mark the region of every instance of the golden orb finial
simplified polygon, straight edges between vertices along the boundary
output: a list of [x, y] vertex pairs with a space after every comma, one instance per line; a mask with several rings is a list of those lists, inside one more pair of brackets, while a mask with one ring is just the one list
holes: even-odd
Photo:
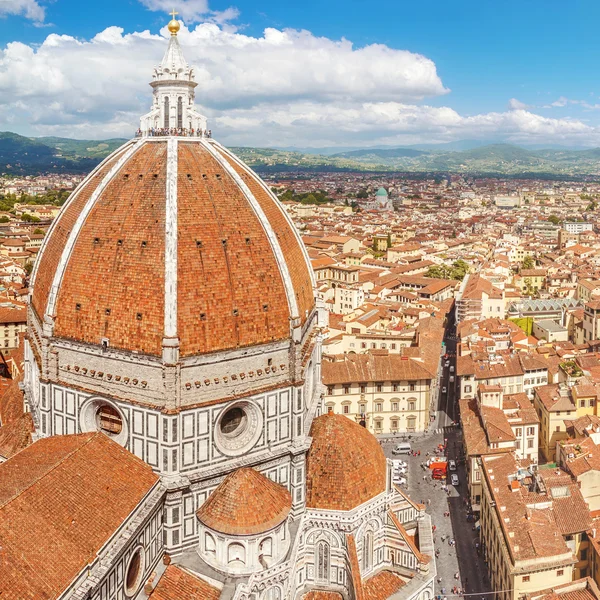
[[168, 26], [168, 30], [172, 33], [170, 34], [175, 37], [180, 29], [180, 24], [175, 18], [175, 16], [179, 14], [173, 9], [172, 13], [170, 13], [173, 19], [169, 22]]

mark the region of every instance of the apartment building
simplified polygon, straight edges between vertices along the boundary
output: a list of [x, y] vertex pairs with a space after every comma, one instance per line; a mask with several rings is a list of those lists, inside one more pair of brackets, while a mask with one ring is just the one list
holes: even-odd
[[524, 392], [524, 371], [517, 355], [500, 355], [481, 353], [475, 355], [471, 354], [457, 357], [457, 365], [456, 370], [459, 378], [460, 398], [467, 399], [475, 397], [479, 385], [500, 385], [504, 394], [511, 394]]
[[18, 306], [11, 304], [4, 306], [0, 306], [0, 352], [5, 354], [20, 345], [20, 334], [26, 331], [27, 325], [27, 312], [25, 306], [21, 305]]
[[364, 291], [360, 285], [348, 286], [339, 283], [334, 289], [333, 313], [345, 315], [351, 313], [365, 303], [365, 295]]
[[509, 452], [513, 452], [518, 459], [524, 459], [536, 464], [538, 457], [539, 429], [539, 420], [531, 402], [524, 393], [504, 395], [501, 386], [497, 385], [488, 386], [480, 384], [476, 399], [460, 400], [460, 410], [462, 425], [463, 444], [467, 460], [466, 465], [470, 500], [473, 510], [479, 510], [481, 499], [481, 473], [479, 465], [481, 457]]
[[591, 341], [600, 339], [600, 300], [592, 300], [585, 304], [582, 324], [583, 334], [583, 343], [587, 343]]
[[322, 365], [322, 381], [326, 387], [325, 406], [363, 425], [374, 434], [388, 434], [402, 432], [417, 432], [426, 430], [430, 421], [430, 406], [432, 381], [435, 375], [419, 360], [379, 350], [366, 354], [324, 355]]
[[597, 415], [597, 392], [595, 386], [582, 379], [578, 384], [570, 386], [564, 383], [541, 386], [535, 389], [534, 400], [534, 405], [540, 421], [540, 449], [546, 460], [550, 462], [554, 461], [556, 457], [556, 445], [561, 441], [569, 438], [567, 423], [575, 419], [589, 415]]
[[506, 308], [506, 303], [504, 291], [495, 286], [489, 281], [478, 274], [467, 274], [464, 279], [456, 295], [456, 321], [459, 322], [468, 319], [479, 319], [489, 317], [504, 317]]
[[482, 491], [480, 520], [481, 528], [480, 533], [484, 556], [488, 563], [491, 587], [502, 600], [515, 600], [534, 593], [569, 583], [588, 571], [588, 543], [586, 532], [591, 524], [590, 512], [577, 485], [566, 472], [556, 469], [524, 465], [511, 453], [481, 457]]

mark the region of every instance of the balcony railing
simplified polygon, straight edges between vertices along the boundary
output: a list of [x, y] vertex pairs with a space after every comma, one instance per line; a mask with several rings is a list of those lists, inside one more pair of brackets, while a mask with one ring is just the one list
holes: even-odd
[[184, 137], [211, 138], [212, 134], [211, 130], [201, 130], [182, 128], [154, 128], [147, 130], [137, 129], [135, 136], [136, 138], [147, 137], [169, 137], [167, 136]]

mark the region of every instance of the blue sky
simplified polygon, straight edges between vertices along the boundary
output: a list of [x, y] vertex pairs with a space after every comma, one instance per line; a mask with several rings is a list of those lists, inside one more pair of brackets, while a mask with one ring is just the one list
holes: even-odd
[[[266, 143], [284, 145], [371, 145], [447, 141], [467, 138], [494, 139], [524, 143], [553, 143], [569, 145], [600, 145], [600, 88], [596, 81], [600, 3], [589, 0], [489, 0], [424, 0], [420, 2], [336, 0], [292, 2], [239, 0], [233, 3], [201, 0], [72, 0], [0, 0], [0, 95], [10, 92], [4, 111], [13, 103], [12, 118], [0, 119], [0, 127], [34, 135], [51, 134], [56, 126], [79, 138], [83, 129], [93, 137], [102, 137], [101, 132], [120, 134], [148, 99], [142, 82], [149, 49], [131, 36], [147, 30], [155, 36], [153, 58], [159, 61], [167, 7], [175, 5], [191, 33], [180, 38], [191, 64], [205, 68], [207, 90], [227, 71], [220, 98], [216, 88], [197, 99], [228, 143], [252, 143], [260, 131]], [[118, 63], [117, 46], [127, 55], [129, 69], [139, 58], [139, 85], [119, 90], [109, 69], [89, 84], [95, 91], [91, 95], [76, 82], [69, 86], [61, 64], [80, 53], [80, 68], [86, 70], [94, 50], [102, 61]], [[277, 45], [257, 50], [254, 65], [228, 55], [227, 43], [260, 45], [266, 30], [310, 32], [310, 40], [295, 32], [286, 38], [286, 47], [295, 48], [261, 70], [263, 52], [277, 53]], [[39, 87], [9, 90], [15, 56], [32, 73], [39, 69], [54, 74], [45, 100]], [[235, 77], [253, 70], [252, 79], [285, 77], [291, 89], [281, 94], [272, 83], [245, 96], [230, 93], [232, 88], [243, 87]], [[335, 67], [326, 67], [318, 58], [319, 52], [328, 55], [342, 38], [352, 43], [352, 50], [331, 57], [339, 72], [350, 70], [356, 87], [341, 90]], [[114, 33], [89, 47], [64, 46], [64, 54], [54, 53], [53, 34], [73, 37], [79, 44], [88, 42], [107, 29]], [[220, 30], [207, 47], [207, 20]], [[109, 90], [124, 97], [101, 103], [101, 93]], [[44, 111], [44, 103], [53, 105], [61, 120], [53, 124], [53, 112]], [[360, 80], [370, 80], [367, 91], [361, 89]], [[370, 48], [359, 61], [356, 50]], [[295, 117], [292, 124], [285, 114], [286, 107]], [[411, 82], [398, 80], [401, 70]], [[78, 67], [70, 63], [70, 78]], [[69, 94], [86, 96], [75, 101]], [[303, 51], [312, 57], [303, 61]], [[124, 29], [117, 37], [115, 27]]]

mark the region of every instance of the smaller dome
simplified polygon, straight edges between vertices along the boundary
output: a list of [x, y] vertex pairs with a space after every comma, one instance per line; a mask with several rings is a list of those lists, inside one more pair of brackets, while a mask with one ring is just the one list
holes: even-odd
[[341, 510], [351, 510], [386, 490], [387, 462], [382, 449], [375, 437], [363, 427], [343, 415], [331, 412], [314, 419], [310, 432], [312, 443], [307, 455], [307, 494], [306, 505], [310, 508]]
[[383, 196], [387, 197], [388, 195], [387, 191], [382, 187], [380, 187], [376, 193], [376, 196], [379, 197]]
[[289, 491], [252, 468], [244, 467], [229, 474], [220, 484], [196, 513], [199, 520], [208, 528], [227, 535], [255, 535], [272, 529], [280, 524], [287, 518], [292, 506], [292, 499]]

